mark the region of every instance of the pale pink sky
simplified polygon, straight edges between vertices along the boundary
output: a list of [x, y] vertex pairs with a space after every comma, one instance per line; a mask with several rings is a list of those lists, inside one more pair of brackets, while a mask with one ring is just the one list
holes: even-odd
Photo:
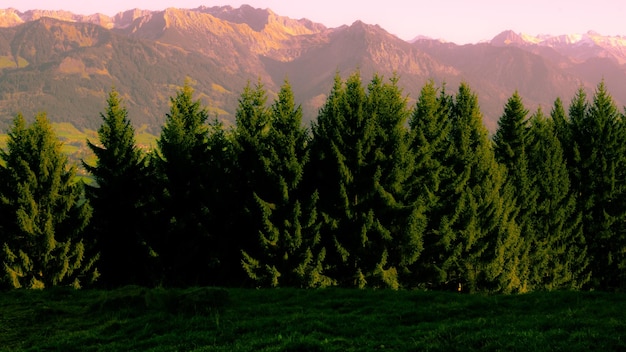
[[298, 19], [304, 17], [332, 28], [359, 20], [371, 24], [378, 24], [389, 32], [407, 40], [419, 35], [442, 39], [460, 44], [477, 42], [490, 39], [502, 31], [508, 29], [533, 35], [544, 34], [578, 34], [592, 30], [605, 35], [626, 35], [626, 2], [619, 0], [533, 0], [519, 1], [497, 0], [430, 0], [426, 1], [388, 0], [379, 1], [363, 0], [312, 0], [306, 1], [292, 0], [99, 0], [0, 0], [0, 9], [13, 7], [21, 11], [32, 9], [61, 9], [80, 14], [102, 13], [110, 15], [133, 8], [160, 10], [170, 7], [193, 8], [203, 5], [208, 7], [228, 5], [235, 7], [246, 4], [259, 8], [269, 8], [278, 14]]

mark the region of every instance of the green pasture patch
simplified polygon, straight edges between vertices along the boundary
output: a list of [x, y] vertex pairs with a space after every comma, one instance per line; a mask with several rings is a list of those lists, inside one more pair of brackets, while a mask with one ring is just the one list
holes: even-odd
[[17, 64], [12, 56], [0, 56], [0, 69], [5, 68], [15, 68], [19, 66], [20, 67], [25, 67], [29, 64], [27, 60], [26, 60], [22, 57], [18, 57], [18, 61]]
[[225, 289], [221, 288], [153, 289], [132, 286], [114, 290], [75, 290], [58, 288], [41, 291], [16, 290], [0, 293], [0, 341], [7, 351], [61, 350], [66, 351], [112, 351], [121, 350], [164, 351], [490, 351], [602, 351], [626, 349], [626, 322], [622, 316], [626, 306], [626, 295], [621, 293], [577, 292], [540, 292], [522, 295], [490, 296], [437, 292], [345, 289]]
[[158, 136], [156, 136], [150, 133], [146, 132], [136, 133], [135, 141], [137, 146], [147, 151], [156, 148]]

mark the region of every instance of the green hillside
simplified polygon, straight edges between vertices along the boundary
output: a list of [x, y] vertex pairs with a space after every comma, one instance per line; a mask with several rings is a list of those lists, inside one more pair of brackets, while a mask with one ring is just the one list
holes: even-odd
[[65, 351], [361, 351], [614, 351], [626, 349], [626, 322], [623, 318], [626, 302], [624, 294], [569, 292], [536, 293], [523, 295], [491, 296], [413, 291], [338, 289], [303, 290], [295, 289], [229, 289], [195, 288], [184, 290], [146, 289], [138, 287], [125, 287], [112, 291], [58, 289], [44, 290], [16, 290], [0, 293], [0, 339], [4, 351], [60, 350]]
[[[68, 156], [72, 164], [78, 165], [78, 174], [81, 176], [88, 176], [81, 166], [81, 159], [91, 164], [95, 164], [95, 157], [86, 144], [87, 139], [95, 143], [99, 142], [98, 141], [97, 131], [90, 129], [80, 130], [68, 122], [62, 122], [58, 123], [51, 123], [59, 139], [63, 144], [63, 150]], [[143, 126], [137, 129], [137, 134], [136, 138], [138, 146], [145, 150], [152, 149], [156, 144], [157, 135], [149, 132], [147, 126]], [[6, 133], [0, 133], [0, 150], [5, 148], [8, 137]]]

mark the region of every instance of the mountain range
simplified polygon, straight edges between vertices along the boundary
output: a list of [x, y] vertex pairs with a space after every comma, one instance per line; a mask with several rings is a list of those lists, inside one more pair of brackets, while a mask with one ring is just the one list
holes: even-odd
[[70, 122], [79, 128], [96, 129], [101, 123], [100, 112], [104, 111], [107, 94], [113, 86], [119, 91], [129, 109], [129, 116], [136, 126], [158, 133], [169, 109], [169, 99], [188, 77], [192, 80], [197, 96], [208, 106], [211, 114], [228, 124], [233, 124], [239, 96], [246, 83], [262, 83], [271, 100], [286, 79], [291, 85], [296, 99], [303, 107], [305, 122], [313, 121], [330, 90], [336, 73], [345, 76], [359, 70], [365, 82], [376, 73], [388, 78], [396, 73], [411, 105], [429, 79], [453, 92], [461, 82], [467, 82], [478, 95], [486, 126], [493, 131], [509, 97], [517, 90], [532, 114], [540, 106], [546, 114], [558, 96], [567, 104], [581, 85], [591, 94], [602, 79], [620, 107], [626, 103], [626, 38], [605, 36], [592, 32], [582, 34], [533, 36], [505, 30], [488, 42], [460, 45], [421, 37], [405, 42], [378, 26], [357, 21], [334, 29], [306, 19], [291, 19], [268, 10], [244, 5], [238, 8], [228, 6], [187, 9], [169, 8], [163, 11], [129, 10], [111, 17], [99, 14], [86, 16], [63, 11], [33, 10], [22, 12], [12, 9], [0, 10], [0, 128], [4, 131], [16, 113], [21, 112], [28, 118], [43, 110], [53, 122]]

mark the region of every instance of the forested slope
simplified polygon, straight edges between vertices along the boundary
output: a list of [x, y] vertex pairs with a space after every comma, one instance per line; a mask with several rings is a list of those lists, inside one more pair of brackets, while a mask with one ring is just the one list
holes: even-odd
[[190, 79], [169, 100], [170, 108], [154, 148], [147, 151], [137, 146], [135, 131], [122, 95], [111, 89], [97, 134], [87, 142], [96, 158], [83, 161], [94, 182], [86, 186], [76, 180], [76, 165], [61, 151], [59, 140], [44, 113], [29, 124], [20, 114], [14, 119], [0, 166], [0, 237], [3, 287], [45, 287], [61, 285], [111, 287], [130, 284], [176, 286], [210, 285], [264, 287], [373, 287], [438, 289], [468, 292], [521, 292], [563, 289], [623, 290], [626, 240], [624, 231], [626, 178], [625, 121], [602, 81], [590, 98], [581, 87], [567, 106], [558, 98], [549, 112], [526, 110], [521, 94], [514, 93], [505, 104], [493, 138], [486, 129], [476, 94], [466, 82], [453, 91], [429, 81], [410, 105], [397, 76], [373, 75], [365, 81], [358, 70], [345, 79], [337, 74], [325, 102], [310, 129], [302, 122], [302, 110], [286, 80], [276, 98], [270, 99], [261, 81], [248, 84], [241, 93], [233, 127], [211, 119], [209, 108], [197, 99]]

